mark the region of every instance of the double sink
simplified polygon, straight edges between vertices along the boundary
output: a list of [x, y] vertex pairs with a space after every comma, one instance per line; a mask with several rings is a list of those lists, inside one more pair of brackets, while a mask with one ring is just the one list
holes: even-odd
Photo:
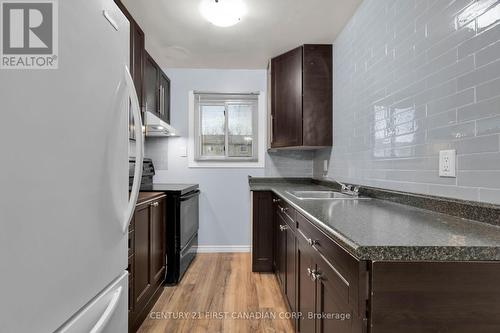
[[361, 197], [355, 196], [339, 192], [331, 191], [287, 191], [287, 193], [300, 200], [368, 200], [371, 198]]

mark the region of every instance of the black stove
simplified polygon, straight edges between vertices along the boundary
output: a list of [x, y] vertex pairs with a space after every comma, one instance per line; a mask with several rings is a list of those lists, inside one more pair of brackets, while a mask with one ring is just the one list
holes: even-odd
[[[140, 190], [142, 192], [163, 192], [167, 195], [166, 231], [166, 255], [167, 259], [166, 282], [170, 284], [177, 284], [181, 279], [185, 272], [196, 255], [198, 244], [199, 214], [199, 197], [200, 193], [198, 184], [163, 184], [153, 183], [153, 178], [155, 174], [155, 168], [151, 159], [145, 158], [143, 164], [143, 172]], [[129, 186], [131, 189], [135, 164], [135, 159], [131, 158], [129, 161]]]

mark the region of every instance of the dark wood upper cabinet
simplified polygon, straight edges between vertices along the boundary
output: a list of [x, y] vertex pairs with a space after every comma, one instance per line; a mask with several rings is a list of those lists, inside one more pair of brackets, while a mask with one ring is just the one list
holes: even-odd
[[160, 70], [159, 83], [159, 90], [160, 116], [166, 123], [170, 124], [170, 80], [164, 72]]
[[273, 59], [271, 64], [272, 72], [272, 106], [273, 132], [272, 147], [279, 147], [302, 146], [302, 55], [303, 57], [302, 47], [300, 47]]
[[120, 0], [116, 0], [114, 1], [129, 21], [130, 25], [130, 70], [134, 83], [142, 112], [143, 90], [143, 74], [144, 76], [143, 68], [145, 48], [145, 35], [143, 31], [127, 9]]
[[271, 78], [271, 148], [315, 149], [332, 145], [333, 109], [332, 105], [333, 88], [332, 45], [304, 45], [272, 59], [270, 64]]
[[170, 124], [170, 80], [166, 74], [162, 71], [160, 67], [149, 54], [145, 52], [144, 70], [143, 93], [144, 99], [143, 97], [144, 110], [152, 113], [167, 123]]
[[130, 54], [132, 75], [137, 93], [142, 113], [143, 89], [143, 69], [144, 57], [145, 37], [144, 33], [136, 22], [132, 21], [130, 25], [131, 27], [131, 56]]
[[303, 129], [303, 146], [311, 147], [320, 146], [331, 146], [333, 140], [332, 136], [333, 132], [333, 63], [332, 45], [303, 45], [303, 94], [302, 107]]
[[152, 57], [146, 52], [144, 60], [144, 70], [143, 93], [143, 107], [146, 112], [150, 112], [160, 117], [159, 108], [159, 84], [158, 86], [159, 69], [156, 63]]

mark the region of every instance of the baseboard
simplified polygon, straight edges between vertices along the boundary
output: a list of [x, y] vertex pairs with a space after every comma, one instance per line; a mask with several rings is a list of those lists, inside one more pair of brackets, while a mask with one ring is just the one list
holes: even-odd
[[236, 253], [234, 252], [242, 253], [246, 253], [251, 251], [251, 246], [249, 245], [199, 245], [197, 248], [197, 252], [200, 253]]

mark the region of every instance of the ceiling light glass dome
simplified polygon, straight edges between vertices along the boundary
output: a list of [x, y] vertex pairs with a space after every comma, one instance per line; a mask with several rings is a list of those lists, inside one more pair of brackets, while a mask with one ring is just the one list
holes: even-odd
[[246, 6], [242, 0], [202, 0], [200, 7], [200, 11], [204, 18], [213, 24], [220, 27], [228, 27], [237, 24], [246, 13]]

